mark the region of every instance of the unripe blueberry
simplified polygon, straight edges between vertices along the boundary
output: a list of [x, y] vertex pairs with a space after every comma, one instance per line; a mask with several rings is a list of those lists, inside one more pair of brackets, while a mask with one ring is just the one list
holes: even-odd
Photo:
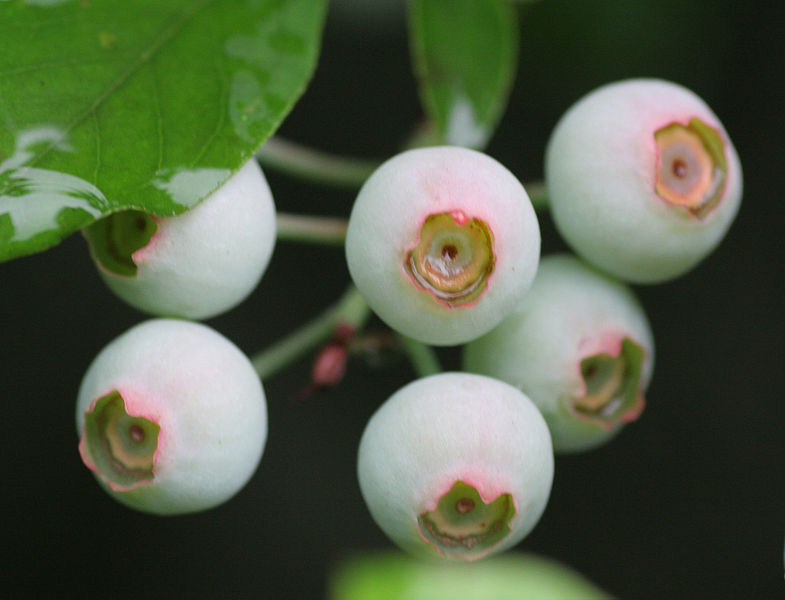
[[645, 313], [628, 287], [569, 255], [544, 256], [531, 290], [514, 311], [494, 330], [467, 345], [464, 350], [464, 369], [506, 381], [526, 393], [542, 412], [550, 428], [555, 451], [560, 452], [581, 451], [600, 445], [617, 433], [624, 424], [637, 418], [644, 408], [644, 392], [652, 374], [654, 354], [653, 338]]
[[395, 543], [416, 556], [475, 560], [511, 547], [523, 538], [539, 520], [549, 497], [553, 474], [553, 453], [548, 429], [538, 410], [526, 396], [512, 386], [491, 378], [467, 373], [444, 373], [416, 380], [397, 391], [372, 416], [362, 436], [358, 456], [358, 476], [362, 494], [374, 520]]
[[159, 319], [144, 322], [127, 331], [104, 348], [89, 367], [79, 390], [76, 412], [77, 429], [81, 437], [79, 448], [83, 461], [108, 493], [123, 504], [141, 511], [159, 514], [179, 514], [207, 509], [226, 501], [242, 488], [254, 472], [262, 455], [267, 433], [266, 401], [261, 383], [249, 360], [234, 344], [207, 326], [187, 321]]
[[546, 150], [545, 173], [552, 214], [557, 228], [574, 250], [595, 265], [629, 282], [652, 283], [671, 279], [693, 268], [719, 244], [738, 211], [742, 190], [742, 171], [736, 151], [718, 118], [700, 98], [680, 85], [660, 80], [637, 78], [600, 87], [573, 105], [557, 124]]
[[524, 188], [508, 170], [487, 155], [461, 147], [431, 147], [407, 151], [385, 162], [366, 182], [360, 191], [351, 213], [346, 240], [347, 262], [352, 279], [371, 307], [391, 328], [422, 342], [438, 345], [453, 345], [465, 342], [489, 330], [511, 310], [517, 299], [525, 293], [534, 277], [539, 259], [540, 235], [536, 216]]
[[113, 292], [137, 309], [156, 315], [200, 319], [208, 318], [229, 310], [246, 298], [257, 285], [268, 265], [275, 242], [275, 209], [270, 189], [256, 161], [252, 159], [211, 195], [183, 214], [171, 217], [153, 217], [138, 211], [120, 212], [103, 219], [86, 230], [92, 256], [101, 276]]
[[341, 564], [331, 578], [329, 600], [575, 600], [595, 600], [612, 598], [608, 595], [571, 568], [552, 560], [533, 555], [510, 553], [471, 564], [460, 563], [438, 564], [415, 560], [400, 553], [384, 553], [359, 556]]

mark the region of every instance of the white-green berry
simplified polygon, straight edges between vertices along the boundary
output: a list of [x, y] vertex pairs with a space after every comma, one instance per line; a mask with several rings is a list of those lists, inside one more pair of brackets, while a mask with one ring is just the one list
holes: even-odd
[[121, 503], [141, 511], [159, 514], [180, 514], [208, 509], [227, 500], [242, 488], [257, 468], [266, 441], [267, 427], [266, 401], [261, 382], [247, 357], [229, 340], [205, 325], [181, 320], [156, 319], [139, 324], [118, 337], [101, 351], [87, 370], [79, 391], [76, 412], [77, 430], [81, 437], [79, 447], [83, 461], [107, 492]]
[[472, 561], [511, 547], [521, 540], [537, 523], [547, 503], [552, 483], [554, 462], [551, 441], [547, 426], [534, 404], [515, 387], [488, 377], [465, 373], [444, 373], [416, 380], [397, 391], [372, 416], [362, 436], [358, 456], [358, 474], [361, 491], [372, 516], [381, 529], [399, 546], [416, 556], [445, 558]]
[[213, 193], [187, 212], [173, 217], [152, 217], [138, 211], [117, 213], [98, 222], [86, 230], [92, 256], [102, 278], [114, 293], [135, 308], [154, 315], [198, 319], [206, 319], [227, 311], [239, 304], [256, 288], [271, 258], [276, 237], [275, 210], [271, 191], [258, 164], [252, 158]]
[[609, 440], [628, 422], [637, 418], [644, 408], [644, 392], [652, 375], [654, 356], [653, 337], [644, 311], [628, 287], [569, 255], [544, 256], [532, 289], [514, 311], [494, 330], [467, 345], [464, 350], [464, 369], [501, 379], [523, 391], [543, 413], [551, 432], [556, 452], [575, 452], [595, 447]]
[[581, 99], [566, 112], [555, 128], [546, 150], [545, 173], [551, 211], [558, 230], [573, 249], [593, 264], [625, 280], [640, 283], [654, 283], [671, 279], [693, 268], [719, 244], [739, 209], [742, 191], [742, 172], [736, 150], [718, 118], [698, 96], [677, 84], [655, 79], [632, 79], [603, 86]]
[[437, 345], [453, 345], [463, 343], [489, 330], [501, 320], [527, 290], [534, 277], [539, 259], [540, 237], [538, 222], [530, 201], [522, 185], [504, 166], [485, 154], [459, 147], [431, 147], [407, 151], [390, 159], [371, 175], [359, 193], [351, 213], [346, 240], [346, 256], [352, 279], [373, 310], [393, 329], [422, 342]]

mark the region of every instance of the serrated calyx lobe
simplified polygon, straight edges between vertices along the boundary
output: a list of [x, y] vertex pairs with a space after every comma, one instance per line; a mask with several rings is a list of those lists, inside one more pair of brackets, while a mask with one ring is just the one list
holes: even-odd
[[603, 352], [587, 356], [581, 360], [580, 369], [584, 387], [583, 394], [572, 400], [572, 410], [579, 416], [589, 421], [611, 428], [618, 423], [631, 421], [637, 418], [643, 410], [645, 402], [642, 390], [642, 371], [645, 353], [640, 345], [628, 338], [623, 338], [617, 353]]
[[435, 547], [436, 551], [449, 557], [470, 561], [485, 557], [494, 546], [510, 532], [509, 523], [516, 513], [512, 495], [504, 492], [486, 503], [475, 487], [461, 480], [456, 480], [450, 489], [440, 497], [435, 508], [420, 514], [416, 520], [421, 538]]

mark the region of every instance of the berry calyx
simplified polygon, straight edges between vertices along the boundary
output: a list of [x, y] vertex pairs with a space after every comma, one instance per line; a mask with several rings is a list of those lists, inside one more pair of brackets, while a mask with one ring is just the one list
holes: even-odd
[[605, 424], [610, 428], [617, 423], [634, 420], [644, 409], [644, 397], [640, 390], [643, 364], [645, 355], [641, 345], [626, 337], [621, 340], [617, 353], [602, 352], [588, 356], [581, 361], [581, 373], [584, 384], [584, 392], [573, 400], [572, 407], [578, 415], [592, 421]]
[[479, 551], [488, 550], [510, 532], [509, 523], [516, 512], [511, 494], [502, 492], [495, 498], [486, 502], [475, 488], [466, 482], [458, 480], [452, 486], [438, 501], [437, 505], [434, 509], [421, 513], [418, 518], [418, 525], [421, 536], [443, 554], [457, 557]]
[[493, 271], [495, 260], [493, 249], [493, 236], [487, 224], [480, 219], [467, 217], [461, 210], [429, 215], [421, 227], [419, 242], [408, 254], [405, 268], [419, 287], [431, 293], [436, 300], [452, 308], [469, 305], [484, 292], [488, 278]]
[[158, 424], [143, 417], [130, 415], [126, 411], [124, 401], [119, 391], [115, 390], [100, 398], [85, 414], [85, 426], [79, 446], [80, 455], [87, 466], [100, 475], [111, 488], [118, 491], [128, 490], [137, 485], [151, 482], [155, 477], [154, 468], [158, 437], [160, 428]]
[[654, 135], [658, 150], [657, 163], [657, 176], [655, 190], [661, 198], [672, 205], [685, 207], [698, 218], [702, 218], [718, 204], [722, 195], [728, 168], [721, 135], [713, 128], [697, 118], [691, 118], [687, 125], [674, 123], [656, 131]]
[[85, 234], [97, 261], [105, 270], [118, 275], [122, 275], [131, 277], [136, 275], [138, 267], [134, 257], [135, 253], [148, 245], [158, 228], [156, 221], [153, 217], [140, 211], [122, 211], [108, 216], [85, 230]]

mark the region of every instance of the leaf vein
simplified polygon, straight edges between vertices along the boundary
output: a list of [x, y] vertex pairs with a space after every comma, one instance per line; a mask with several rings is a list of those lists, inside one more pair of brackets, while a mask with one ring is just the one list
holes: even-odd
[[130, 54], [117, 55], [109, 57], [91, 58], [73, 58], [66, 60], [55, 61], [38, 63], [34, 63], [0, 71], [0, 77], [9, 77], [13, 75], [19, 75], [47, 69], [54, 69], [73, 66], [81, 66], [91, 64], [109, 63], [117, 60], [130, 58], [133, 56]]
[[160, 99], [160, 92], [158, 78], [158, 73], [154, 63], [151, 65], [153, 92], [153, 97], [154, 109], [156, 117], [156, 124], [158, 143], [158, 154], [155, 174], [160, 174], [163, 168], [164, 143], [163, 120]]
[[100, 124], [98, 118], [97, 111], [93, 111], [92, 114], [95, 131], [96, 159], [95, 159], [96, 163], [93, 178], [93, 185], [100, 189], [98, 182], [98, 178], [101, 162], [101, 143]]
[[181, 13], [178, 18], [169, 23], [153, 42], [151, 46], [140, 54], [138, 58], [97, 97], [90, 106], [72, 120], [64, 129], [60, 137], [52, 141], [36, 156], [31, 160], [30, 165], [34, 165], [65, 139], [69, 133], [93, 111], [97, 109], [110, 95], [118, 89], [146, 64], [150, 61], [153, 56], [192, 18], [209, 4], [213, 3], [217, 0], [200, 0]]
[[228, 98], [229, 88], [227, 78], [220, 66], [220, 64], [216, 59], [216, 70], [218, 74], [218, 78], [221, 83], [220, 101], [221, 109], [217, 112], [219, 113], [217, 121], [213, 131], [207, 139], [202, 147], [194, 159], [191, 164], [192, 167], [196, 166], [200, 161], [208, 149], [218, 136], [223, 127], [226, 113], [228, 112]]

